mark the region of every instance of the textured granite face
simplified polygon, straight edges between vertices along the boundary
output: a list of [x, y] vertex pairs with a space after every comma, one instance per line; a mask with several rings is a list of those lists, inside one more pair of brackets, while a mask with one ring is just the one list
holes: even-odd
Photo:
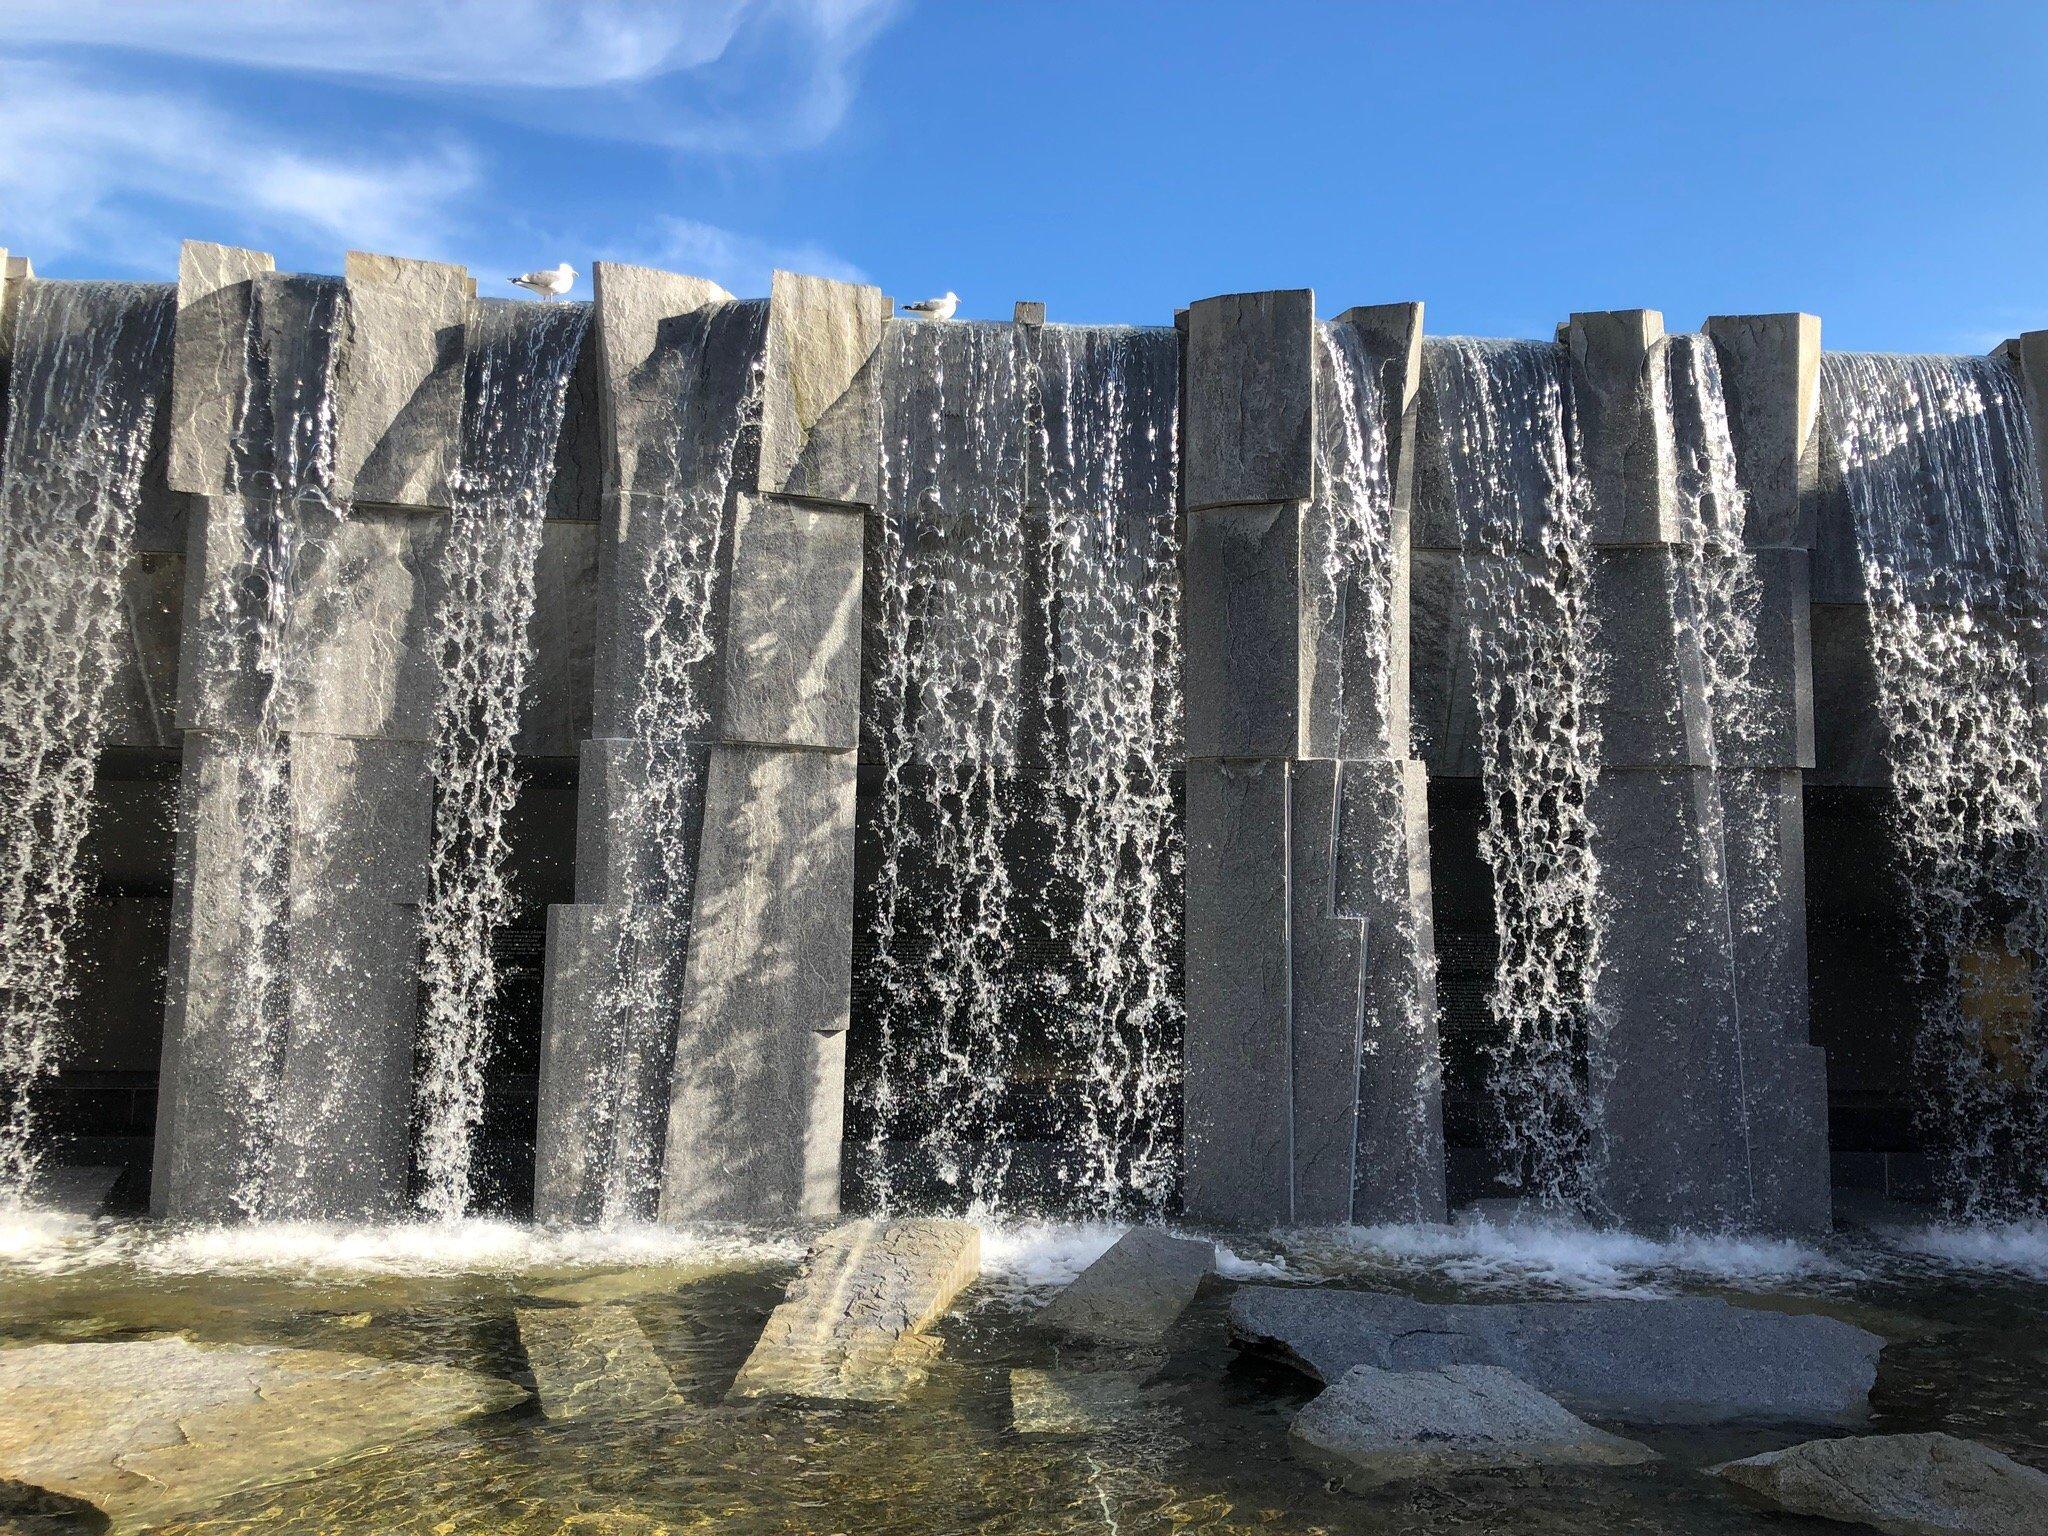
[[351, 1455], [512, 1407], [528, 1395], [515, 1385], [447, 1366], [410, 1364], [326, 1351], [200, 1344], [179, 1337], [126, 1342], [37, 1345], [0, 1351], [0, 1478], [90, 1503], [124, 1527], [149, 1525], [200, 1512], [241, 1489], [301, 1478]]
[[1594, 1428], [1508, 1371], [1493, 1366], [1452, 1364], [1425, 1371], [1399, 1372], [1358, 1365], [1309, 1403], [1293, 1420], [1288, 1436], [1296, 1452], [1358, 1486], [1463, 1473], [1549, 1467], [1636, 1465], [1658, 1459], [1647, 1447]]
[[934, 1219], [852, 1221], [826, 1232], [813, 1246], [800, 1276], [792, 1282], [730, 1390], [733, 1397], [791, 1396], [831, 1400], [891, 1400], [917, 1386], [939, 1343], [925, 1334], [980, 1272], [980, 1233], [971, 1223]]
[[1740, 480], [1748, 500], [1747, 540], [1754, 546], [1811, 547], [1814, 541], [1819, 447], [1815, 430], [1818, 416], [1821, 322], [1815, 315], [1791, 313], [1709, 317], [1703, 328], [1717, 350]]
[[460, 266], [352, 252], [345, 257], [347, 333], [337, 374], [336, 490], [345, 499], [418, 508], [446, 508], [451, 500], [450, 478], [460, 458], [466, 322], [476, 286]]
[[1153, 1228], [1131, 1228], [1033, 1317], [1038, 1327], [1079, 1340], [1117, 1345], [1155, 1344], [1172, 1327], [1215, 1265], [1215, 1248], [1211, 1242], [1179, 1238]]
[[1183, 465], [1183, 505], [1191, 512], [1216, 506], [1305, 500], [1312, 494], [1314, 413], [1312, 370], [1314, 293], [1305, 289], [1228, 295], [1196, 302], [1188, 309], [1186, 450]]
[[1230, 1330], [1235, 1345], [1279, 1360], [1329, 1384], [1361, 1364], [1385, 1371], [1423, 1371], [1457, 1364], [1496, 1365], [1574, 1410], [1633, 1423], [1708, 1423], [1730, 1421], [1854, 1422], [1864, 1418], [1882, 1339], [1833, 1318], [1764, 1312], [1705, 1298], [1441, 1306], [1392, 1295], [1320, 1288], [1241, 1287], [1231, 1303]]
[[517, 1327], [544, 1415], [553, 1421], [662, 1411], [683, 1404], [669, 1373], [629, 1309], [615, 1304], [543, 1308], [522, 1307], [516, 1310]]
[[760, 491], [837, 504], [871, 507], [876, 499], [877, 460], [874, 450], [880, 424], [876, 353], [891, 313], [889, 301], [877, 288], [778, 271], [772, 277], [763, 395]]
[[1941, 1432], [1812, 1441], [1712, 1468], [1712, 1472], [1760, 1504], [1797, 1515], [1868, 1526], [1891, 1536], [2034, 1536], [2048, 1528], [2048, 1474], [1980, 1444]]

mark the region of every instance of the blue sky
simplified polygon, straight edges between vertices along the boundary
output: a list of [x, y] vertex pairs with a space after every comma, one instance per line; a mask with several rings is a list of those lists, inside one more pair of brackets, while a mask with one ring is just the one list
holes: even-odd
[[1719, 311], [1810, 309], [1833, 347], [1973, 351], [2048, 320], [2048, 12], [2044, 4], [1748, 3], [992, 4], [945, 0], [692, 0], [663, 4], [517, 0], [303, 5], [266, 0], [0, 0], [0, 239], [51, 275], [171, 277], [181, 236], [260, 246], [290, 269], [335, 271], [349, 246], [468, 262], [490, 293], [508, 271], [606, 258], [667, 265], [760, 293], [774, 265], [870, 279], [903, 298], [956, 288], [964, 314], [1005, 317], [1016, 298], [1045, 300], [1052, 319], [1162, 323], [1191, 298], [1247, 288], [1312, 285], [1322, 310], [1420, 297], [1432, 331], [1539, 336], [1573, 309], [1655, 306], [1676, 329]]

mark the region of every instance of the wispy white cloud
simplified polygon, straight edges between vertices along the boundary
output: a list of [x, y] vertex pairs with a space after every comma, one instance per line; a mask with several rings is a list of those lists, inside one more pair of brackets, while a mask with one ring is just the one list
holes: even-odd
[[[418, 0], [407, 5], [300, 0], [0, 0], [0, 238], [47, 261], [91, 253], [100, 269], [160, 270], [184, 234], [282, 245], [372, 246], [424, 257], [495, 243], [513, 209], [529, 224], [549, 224], [522, 178], [528, 156], [521, 136], [574, 136], [640, 143], [721, 164], [816, 146], [841, 126], [854, 99], [860, 58], [899, 0]], [[658, 237], [710, 275], [748, 283], [781, 260], [843, 270], [831, 256], [689, 221], [667, 221]], [[479, 114], [518, 126], [512, 135], [475, 131]], [[565, 249], [592, 244], [566, 231]]]
[[166, 215], [201, 223], [177, 233], [213, 233], [249, 240], [312, 234], [339, 244], [398, 247], [413, 255], [435, 255], [452, 206], [478, 181], [475, 158], [460, 142], [324, 151], [294, 143], [257, 124], [188, 98], [101, 80], [69, 65], [0, 58], [0, 239], [42, 258], [89, 251], [113, 267], [162, 270], [167, 258], [174, 268], [177, 236], [162, 223]]

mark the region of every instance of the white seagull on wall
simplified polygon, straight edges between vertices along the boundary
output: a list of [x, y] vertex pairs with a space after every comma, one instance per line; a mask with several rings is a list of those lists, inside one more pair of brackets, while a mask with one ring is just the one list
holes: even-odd
[[904, 311], [934, 320], [943, 321], [952, 319], [958, 304], [958, 296], [949, 290], [944, 296], [902, 305]]
[[549, 299], [559, 298], [570, 290], [577, 274], [568, 263], [562, 262], [555, 268], [536, 271], [508, 279], [513, 284]]

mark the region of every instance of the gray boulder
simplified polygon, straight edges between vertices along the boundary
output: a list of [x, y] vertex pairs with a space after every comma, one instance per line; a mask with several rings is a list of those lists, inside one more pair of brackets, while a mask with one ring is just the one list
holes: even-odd
[[1428, 1304], [1399, 1296], [1322, 1289], [1243, 1287], [1232, 1300], [1229, 1329], [1238, 1348], [1280, 1360], [1330, 1384], [1358, 1365], [1414, 1372], [1458, 1364], [1496, 1365], [1577, 1411], [1637, 1423], [1705, 1423], [1738, 1421], [1859, 1422], [1866, 1414], [1882, 1339], [1827, 1316], [1787, 1316], [1702, 1298], [1462, 1305]]
[[1035, 1315], [1039, 1327], [1071, 1338], [1118, 1345], [1143, 1345], [1159, 1341], [1178, 1318], [1216, 1264], [1213, 1243], [1177, 1238], [1156, 1229], [1136, 1227], [1126, 1233]]
[[448, 1366], [409, 1364], [344, 1353], [269, 1347], [208, 1345], [173, 1337], [112, 1343], [49, 1344], [0, 1349], [0, 1480], [96, 1506], [121, 1530], [195, 1512], [243, 1489], [302, 1477], [347, 1456], [513, 1406], [527, 1396], [517, 1385]]
[[1715, 1467], [1712, 1471], [1753, 1500], [1791, 1512], [1870, 1526], [1891, 1536], [2038, 1536], [2048, 1529], [2048, 1475], [1970, 1440], [1936, 1432], [1812, 1441]]
[[1491, 1366], [1449, 1365], [1426, 1372], [1393, 1372], [1369, 1366], [1354, 1367], [1297, 1414], [1288, 1434], [1298, 1453], [1354, 1482], [1365, 1485], [1463, 1472], [1580, 1465], [1632, 1465], [1658, 1459], [1647, 1447], [1596, 1429], [1509, 1372]]

